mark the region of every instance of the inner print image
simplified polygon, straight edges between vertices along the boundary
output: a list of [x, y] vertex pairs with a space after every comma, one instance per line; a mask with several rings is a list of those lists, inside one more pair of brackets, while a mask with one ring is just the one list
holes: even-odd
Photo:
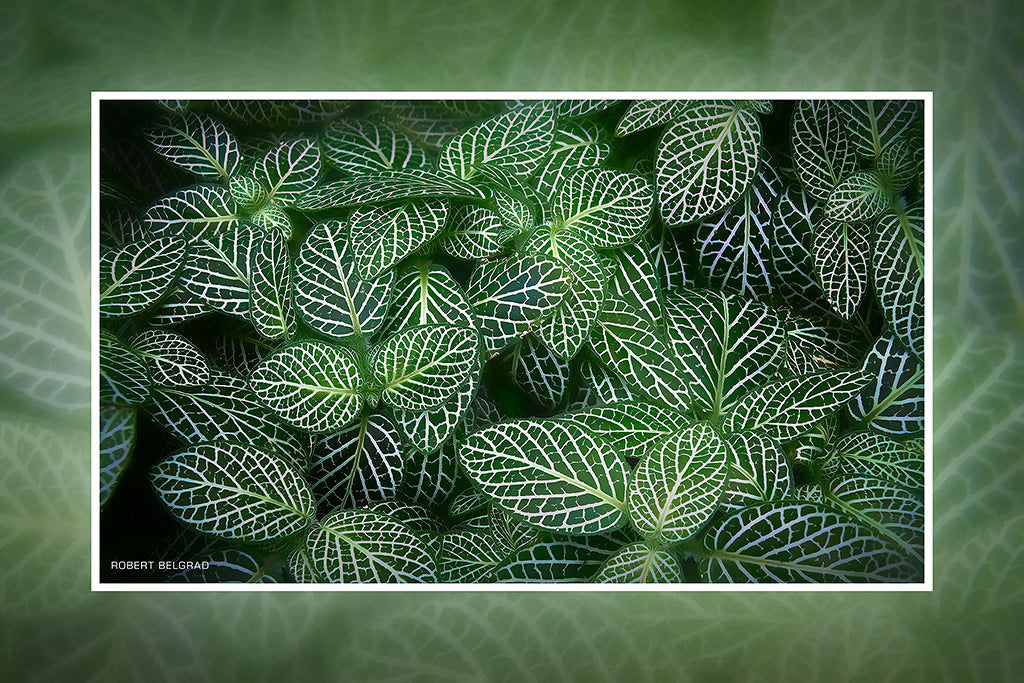
[[924, 582], [924, 103], [919, 100], [646, 100], [326, 101], [100, 101], [99, 415], [100, 581], [105, 582], [591, 582], [708, 583]]

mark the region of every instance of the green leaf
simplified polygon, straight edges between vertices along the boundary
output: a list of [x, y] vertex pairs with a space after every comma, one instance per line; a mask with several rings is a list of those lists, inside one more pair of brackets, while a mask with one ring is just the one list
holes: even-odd
[[476, 174], [481, 166], [498, 167], [522, 179], [529, 177], [539, 166], [553, 142], [555, 118], [551, 107], [543, 103], [513, 108], [472, 127], [451, 140], [441, 152], [438, 164], [440, 170], [467, 180]]
[[504, 561], [494, 572], [494, 580], [498, 582], [523, 583], [550, 583], [581, 582], [589, 580], [601, 567], [612, 551], [603, 545], [589, 542], [585, 539], [573, 540], [544, 540], [521, 550]]
[[339, 507], [360, 506], [393, 497], [401, 483], [403, 473], [398, 431], [389, 419], [379, 414], [363, 414], [357, 422], [336, 433], [328, 434], [316, 442], [311, 465], [306, 478], [311, 483], [320, 511], [329, 511]]
[[632, 133], [663, 125], [680, 117], [692, 102], [684, 100], [635, 100], [630, 105], [617, 124], [615, 132], [616, 137], [622, 137]]
[[552, 208], [555, 218], [555, 228], [561, 230], [571, 228], [594, 247], [601, 249], [618, 247], [635, 241], [648, 226], [654, 203], [654, 194], [649, 181], [637, 174], [605, 169], [588, 168], [575, 171], [567, 175], [558, 188], [552, 200]]
[[408, 168], [423, 168], [428, 164], [425, 150], [409, 136], [382, 123], [367, 119], [343, 118], [330, 122], [325, 129], [320, 142], [321, 150], [326, 161], [343, 173], [356, 175], [388, 170], [398, 170]]
[[307, 549], [314, 567], [328, 581], [338, 583], [414, 583], [435, 581], [436, 575], [435, 562], [425, 542], [405, 525], [384, 514], [361, 509], [347, 509], [334, 512], [319, 522], [307, 539]]
[[863, 388], [849, 406], [850, 415], [863, 426], [869, 426], [884, 433], [902, 436], [916, 435], [924, 431], [924, 366], [889, 333], [879, 338], [864, 362], [862, 369], [872, 379]]
[[462, 478], [453, 440], [438, 449], [418, 451], [413, 449], [406, 453], [403, 465], [404, 474], [400, 491], [401, 496], [406, 500], [433, 508], [443, 504], [451, 495]]
[[246, 175], [236, 175], [231, 178], [228, 186], [230, 196], [243, 211], [253, 211], [267, 203], [268, 193], [265, 187], [255, 177]]
[[917, 581], [923, 580], [925, 511], [922, 496], [885, 480], [865, 477], [833, 479], [825, 493], [826, 500], [863, 523], [900, 548], [918, 568]]
[[777, 172], [765, 162], [736, 202], [723, 213], [702, 222], [696, 232], [701, 270], [711, 285], [755, 298], [768, 299], [775, 292], [771, 274], [771, 255], [770, 238], [772, 231], [772, 220], [781, 183]]
[[408, 169], [400, 171], [384, 171], [333, 182], [322, 183], [296, 202], [295, 207], [304, 211], [316, 211], [362, 205], [378, 205], [400, 200], [432, 198], [442, 198], [482, 200], [488, 197], [486, 190], [447, 174], [415, 169]]
[[608, 403], [633, 400], [633, 396], [621, 376], [604, 368], [588, 354], [582, 354], [576, 358], [579, 362], [574, 396], [569, 408], [579, 408], [591, 406], [598, 406]]
[[[171, 286], [167, 293], [159, 302], [148, 319], [149, 324], [156, 327], [167, 327], [191, 321], [211, 313], [213, 309], [204, 301], [182, 287], [181, 275], [179, 280]], [[183, 269], [182, 276], [187, 271]]]
[[165, 294], [177, 278], [186, 258], [187, 246], [185, 240], [170, 237], [144, 242], [133, 242], [102, 254], [99, 263], [99, 310], [102, 317], [121, 317], [136, 314], [150, 307]]
[[785, 188], [779, 198], [769, 233], [772, 279], [783, 298], [792, 307], [816, 314], [828, 313], [831, 309], [825, 300], [817, 274], [813, 254], [814, 234], [817, 227], [823, 220], [824, 210], [810, 198], [809, 194], [791, 187]]
[[602, 441], [575, 424], [552, 421], [517, 420], [488, 427], [467, 437], [460, 451], [461, 464], [476, 486], [501, 507], [524, 518], [526, 522], [547, 529], [579, 534], [596, 534], [619, 527], [625, 522], [625, 499], [628, 468], [625, 460]]
[[763, 502], [782, 500], [791, 496], [795, 487], [794, 477], [784, 452], [776, 441], [758, 432], [741, 432], [726, 435], [725, 440], [729, 447], [729, 475], [721, 503], [723, 509], [733, 511], [747, 505]]
[[392, 301], [384, 328], [390, 334], [412, 327], [433, 324], [445, 324], [473, 328], [477, 327], [469, 303], [460, 285], [443, 265], [420, 262], [401, 271], [391, 290]]
[[656, 165], [656, 180], [661, 217], [668, 225], [681, 225], [705, 219], [734, 203], [747, 189], [753, 180], [760, 161], [761, 127], [757, 114], [737, 103], [709, 101], [690, 105], [676, 122], [667, 129], [659, 143]]
[[823, 100], [803, 100], [797, 103], [793, 114], [791, 135], [794, 165], [799, 179], [811, 197], [820, 202], [827, 201], [834, 187], [857, 168], [857, 159], [834, 103]]
[[305, 457], [300, 443], [280, 418], [268, 410], [254, 395], [245, 381], [226, 374], [213, 372], [208, 385], [195, 389], [181, 389], [170, 387], [156, 387], [153, 393], [153, 407], [150, 413], [154, 420], [177, 438], [190, 445], [208, 441], [230, 441], [249, 444], [272, 450], [292, 462], [299, 463]]
[[784, 443], [808, 431], [814, 423], [831, 414], [870, 384], [871, 377], [867, 372], [822, 372], [771, 381], [745, 395], [725, 412], [722, 426], [728, 433], [749, 430], [761, 430], [764, 434]]
[[523, 246], [523, 251], [549, 256], [557, 261], [570, 278], [564, 297], [548, 319], [541, 324], [536, 333], [539, 339], [565, 362], [571, 359], [585, 342], [604, 302], [604, 287], [607, 280], [607, 273], [598, 255], [582, 236], [574, 231], [557, 231], [541, 227]]
[[176, 332], [150, 329], [142, 332], [134, 337], [131, 342], [132, 349], [145, 360], [154, 384], [177, 387], [191, 387], [202, 386], [210, 381], [211, 373], [209, 363], [198, 347], [186, 337]]
[[636, 542], [623, 547], [606, 560], [594, 578], [596, 583], [682, 583], [684, 579], [680, 562], [666, 548], [652, 547], [642, 542]]
[[466, 260], [478, 260], [498, 254], [515, 234], [506, 228], [500, 215], [487, 207], [467, 204], [455, 207], [448, 225], [440, 242], [441, 246], [454, 257]]
[[912, 126], [923, 109], [923, 102], [919, 100], [860, 100], [835, 102], [854, 149], [861, 155], [868, 158], [874, 158]]
[[295, 206], [298, 199], [315, 186], [321, 169], [320, 152], [315, 140], [304, 138], [282, 142], [271, 150], [257, 162], [254, 172], [256, 177], [268, 190], [268, 200], [275, 200], [286, 206]]
[[870, 254], [870, 243], [864, 227], [825, 219], [818, 227], [814, 241], [814, 263], [826, 298], [835, 313], [845, 320], [850, 320], [856, 313], [865, 295], [868, 285]]
[[152, 469], [151, 480], [159, 496], [175, 517], [196, 530], [229, 539], [250, 542], [266, 542], [288, 537], [305, 530], [313, 518], [314, 508], [313, 496], [301, 473], [286, 461], [273, 453], [247, 444], [213, 443], [197, 445], [175, 453], [159, 463]]
[[439, 406], [423, 411], [392, 408], [392, 416], [402, 435], [404, 442], [414, 450], [422, 452], [433, 452], [448, 440], [462, 423], [467, 414], [477, 393], [480, 383], [480, 366], [479, 357], [475, 357], [469, 377], [456, 391], [452, 396]]
[[664, 297], [655, 264], [651, 256], [643, 246], [638, 244], [630, 244], [610, 253], [611, 276], [606, 285], [606, 296], [610, 299], [616, 299], [631, 306], [657, 329], [663, 329], [664, 325], [663, 317]]
[[466, 295], [477, 317], [487, 350], [492, 355], [499, 352], [530, 331], [539, 327], [545, 318], [559, 305], [568, 287], [570, 277], [556, 261], [547, 257], [527, 255], [503, 260], [481, 262], [471, 276], [466, 291]]
[[282, 234], [275, 232], [268, 234], [254, 245], [249, 254], [248, 270], [250, 278], [248, 318], [261, 335], [269, 339], [292, 338], [296, 331], [296, 320], [291, 283], [292, 271], [288, 247]]
[[500, 542], [492, 530], [464, 529], [446, 533], [442, 538], [442, 549], [439, 562], [439, 580], [448, 583], [473, 583], [494, 580], [494, 572], [506, 559], [510, 552], [506, 545]]
[[442, 232], [448, 213], [448, 203], [441, 200], [420, 200], [387, 207], [357, 207], [351, 215], [350, 238], [352, 253], [360, 277], [365, 280], [373, 280]]
[[526, 393], [548, 410], [555, 410], [562, 405], [566, 397], [570, 381], [570, 368], [567, 362], [557, 355], [534, 335], [530, 333], [513, 346], [507, 360], [512, 380]]
[[158, 153], [172, 163], [205, 180], [226, 181], [234, 174], [241, 162], [241, 154], [235, 139], [220, 122], [207, 115], [189, 112], [179, 117], [169, 118], [145, 135]]
[[242, 225], [223, 233], [196, 240], [192, 243], [181, 276], [181, 285], [185, 290], [211, 308], [238, 317], [248, 320], [251, 281], [250, 266], [250, 254], [257, 251], [265, 236], [261, 231]]
[[672, 407], [689, 409], [692, 399], [688, 394], [675, 358], [659, 335], [658, 330], [631, 306], [622, 301], [608, 300], [592, 331], [590, 343], [598, 359], [622, 378], [631, 393], [646, 396], [653, 401]]
[[317, 224], [309, 232], [298, 252], [295, 262], [295, 303], [301, 318], [310, 328], [325, 336], [340, 339], [356, 335], [373, 335], [383, 324], [395, 278], [393, 271], [370, 281], [359, 278], [348, 243], [348, 227], [343, 221], [329, 220]]
[[690, 290], [671, 294], [666, 300], [666, 318], [670, 348], [679, 360], [680, 378], [688, 386], [688, 396], [698, 409], [705, 411], [714, 418], [743, 395], [761, 385], [775, 373], [781, 362], [784, 333], [778, 316], [765, 305], [738, 296], [710, 290]]
[[555, 115], [559, 118], [574, 118], [584, 116], [602, 111], [618, 103], [618, 100], [596, 99], [564, 99], [560, 100], [548, 100], [548, 104], [554, 108]]
[[99, 502], [101, 510], [105, 507], [114, 493], [118, 484], [128, 465], [137, 440], [137, 416], [134, 408], [123, 408], [115, 406], [101, 406], [99, 413]]
[[382, 399], [387, 404], [403, 410], [427, 410], [443, 404], [467, 381], [474, 368], [477, 354], [478, 334], [474, 329], [441, 324], [411, 328], [398, 333], [370, 352], [368, 363], [375, 379], [383, 386]]
[[904, 442], [896, 441], [892, 437], [875, 432], [863, 431], [845, 435], [834, 444], [822, 470], [824, 477], [850, 478], [863, 477], [886, 480], [910, 490], [923, 491], [925, 484], [923, 455]]
[[704, 538], [705, 557], [700, 562], [701, 574], [712, 582], [756, 582], [760, 583], [827, 582], [887, 582], [912, 580], [913, 571], [895, 545], [852, 518], [819, 504], [797, 502], [793, 503], [766, 503], [743, 508], [717, 523]]
[[905, 210], [899, 207], [887, 211], [875, 225], [872, 242], [872, 273], [875, 291], [891, 330], [898, 340], [920, 359], [924, 358], [925, 310], [924, 208], [920, 200]]
[[690, 422], [682, 413], [656, 405], [633, 400], [605, 404], [559, 415], [558, 420], [577, 424], [589, 433], [599, 437], [625, 458], [632, 460], [638, 459], [666, 438], [687, 426]]
[[893, 204], [889, 189], [881, 175], [874, 171], [860, 171], [851, 174], [838, 183], [830, 194], [825, 207], [826, 215], [830, 220], [849, 223], [856, 222], [867, 223], [874, 220]]
[[244, 584], [267, 583], [277, 583], [275, 577], [251, 554], [235, 548], [229, 548], [198, 557], [194, 561], [197, 566], [183, 570], [171, 577], [168, 581], [191, 583], [240, 583]]
[[611, 152], [611, 145], [606, 141], [599, 126], [590, 120], [581, 121], [561, 121], [555, 131], [551, 150], [535, 174], [535, 185], [541, 197], [549, 201], [553, 198], [558, 188], [564, 184], [564, 178], [578, 169], [598, 166], [607, 159]]
[[290, 240], [292, 233], [292, 227], [291, 220], [284, 208], [275, 201], [270, 201], [247, 219], [249, 224], [265, 232], [278, 231], [286, 241]]
[[655, 446], [640, 462], [629, 485], [628, 502], [630, 519], [638, 531], [647, 537], [662, 542], [672, 543], [682, 541], [692, 536], [708, 521], [718, 505], [724, 490], [729, 472], [729, 453], [727, 445], [709, 424], [698, 423], [680, 430]]
[[243, 217], [240, 213], [227, 188], [222, 186], [198, 185], [179, 190], [175, 193], [156, 202], [146, 212], [144, 218], [149, 234], [156, 238], [185, 237], [200, 238], [224, 232], [237, 225]]
[[325, 432], [346, 428], [362, 408], [362, 397], [359, 392], [362, 380], [355, 355], [347, 348], [321, 341], [307, 340], [285, 347], [264, 360], [253, 372], [249, 382], [253, 392], [265, 405], [291, 425], [313, 432]]
[[831, 317], [814, 319], [791, 316], [785, 320], [786, 336], [786, 367], [793, 374], [799, 375], [826, 370], [846, 370], [858, 367], [865, 350], [861, 332]]
[[102, 403], [108, 405], [137, 405], [146, 402], [150, 396], [152, 381], [147, 364], [140, 355], [126, 345], [115, 335], [107, 330], [101, 329], [99, 338], [100, 380], [99, 396]]

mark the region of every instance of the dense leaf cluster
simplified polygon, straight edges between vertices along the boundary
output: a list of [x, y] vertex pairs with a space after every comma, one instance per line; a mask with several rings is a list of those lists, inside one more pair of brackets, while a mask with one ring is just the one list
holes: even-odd
[[[924, 158], [920, 101], [572, 101], [223, 101], [105, 102], [101, 113], [100, 398], [102, 554], [106, 580], [359, 582], [590, 581], [608, 582], [759, 581], [920, 581], [923, 576]], [[191, 561], [159, 571], [114, 572], [118, 559]]]

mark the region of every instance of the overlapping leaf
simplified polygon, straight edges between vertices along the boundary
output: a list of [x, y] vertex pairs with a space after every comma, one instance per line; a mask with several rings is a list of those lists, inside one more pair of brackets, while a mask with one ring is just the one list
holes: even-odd
[[301, 138], [296, 140], [283, 142], [269, 151], [265, 156], [258, 161], [254, 170], [255, 176], [268, 189], [268, 197], [289, 206], [294, 206], [301, 197], [315, 186], [321, 169], [320, 151], [314, 139]]
[[466, 437], [460, 452], [461, 464], [476, 486], [501, 507], [522, 517], [530, 524], [551, 530], [582, 534], [594, 534], [617, 528], [625, 522], [625, 501], [628, 467], [625, 460], [606, 443], [575, 424], [552, 421], [519, 420], [491, 426]]
[[795, 484], [791, 468], [784, 452], [776, 441], [758, 432], [741, 432], [726, 435], [725, 440], [729, 447], [729, 476], [721, 502], [722, 509], [735, 510], [747, 505], [763, 502], [783, 500], [792, 494]]
[[831, 192], [825, 206], [826, 216], [833, 221], [852, 223], [857, 222], [867, 223], [874, 220], [887, 208], [893, 204], [890, 191], [881, 175], [873, 171], [860, 171], [851, 174], [838, 183]]
[[211, 308], [235, 316], [248, 319], [251, 280], [250, 265], [250, 254], [256, 251], [265, 236], [255, 229], [247, 226], [240, 226], [227, 232], [193, 241], [181, 277], [181, 287]]
[[772, 220], [769, 238], [771, 253], [772, 278], [779, 292], [790, 305], [810, 312], [821, 313], [830, 312], [818, 279], [813, 255], [814, 233], [824, 216], [824, 210], [812, 200], [809, 194], [789, 186], [781, 194]]
[[629, 106], [616, 126], [615, 135], [621, 137], [639, 131], [666, 124], [681, 116], [691, 102], [683, 100], [635, 100]]
[[717, 523], [704, 538], [705, 555], [700, 564], [702, 575], [709, 581], [738, 583], [751, 582], [886, 582], [911, 580], [914, 572], [896, 545], [878, 535], [874, 530], [831, 508], [819, 504], [807, 503], [766, 503], [743, 508]]
[[611, 145], [604, 140], [600, 128], [593, 121], [566, 121], [560, 122], [554, 133], [553, 143], [550, 152], [538, 169], [535, 176], [535, 185], [540, 195], [550, 201], [566, 176], [577, 169], [599, 166], [611, 153]]
[[315, 444], [313, 458], [307, 475], [321, 511], [329, 511], [341, 506], [364, 505], [393, 497], [401, 483], [403, 462], [399, 444], [400, 436], [393, 423], [380, 414], [364, 414], [357, 422], [340, 431], [326, 435]]
[[478, 529], [465, 529], [446, 533], [442, 539], [442, 547], [439, 563], [439, 580], [443, 582], [470, 583], [485, 581], [492, 581], [495, 570], [504, 562], [510, 553], [507, 547], [498, 540], [493, 531]]
[[238, 224], [242, 217], [227, 187], [214, 185], [199, 185], [179, 190], [175, 193], [156, 202], [146, 212], [144, 218], [149, 233], [154, 237], [177, 237], [182, 236], [194, 238], [204, 237], [228, 230]]
[[99, 304], [101, 317], [121, 317], [135, 314], [150, 307], [164, 295], [177, 278], [186, 258], [187, 244], [183, 239], [168, 237], [141, 242], [131, 242], [115, 250], [107, 251], [101, 255], [99, 265]]
[[554, 137], [555, 116], [552, 107], [543, 103], [514, 108], [474, 126], [452, 139], [441, 152], [438, 164], [440, 170], [464, 179], [472, 178], [482, 166], [491, 166], [500, 168], [522, 179], [529, 177], [539, 166], [548, 152]]
[[871, 379], [849, 405], [851, 416], [862, 424], [886, 433], [900, 436], [919, 434], [924, 428], [924, 366], [891, 335], [887, 334], [879, 338], [864, 362], [862, 369]]
[[209, 382], [211, 377], [210, 365], [200, 349], [186, 337], [178, 333], [164, 330], [149, 329], [135, 336], [131, 344], [133, 350], [143, 358], [147, 365], [153, 382], [158, 385], [181, 387], [194, 387], [201, 386]]
[[137, 434], [137, 417], [135, 409], [112, 406], [101, 406], [99, 413], [99, 501], [101, 509], [106, 506], [116, 489], [117, 485], [126, 469], [136, 442]]
[[403, 410], [427, 410], [441, 405], [466, 383], [475, 367], [478, 343], [478, 333], [470, 328], [439, 324], [416, 327], [401, 331], [373, 350], [367, 361], [375, 379], [382, 385], [382, 399], [387, 404]]
[[248, 271], [250, 276], [248, 317], [260, 334], [269, 339], [290, 338], [295, 335], [297, 321], [293, 303], [291, 262], [288, 247], [282, 234], [276, 232], [268, 234], [255, 243], [249, 253]]
[[857, 100], [853, 101], [839, 101], [835, 103], [852, 145], [858, 154], [870, 158], [876, 157], [888, 146], [911, 127], [923, 109], [923, 103], [918, 100]]
[[682, 225], [707, 218], [732, 204], [744, 193], [753, 180], [760, 161], [761, 127], [756, 113], [736, 103], [724, 102], [700, 102], [687, 107], [677, 121], [666, 130], [659, 144], [656, 165], [658, 201], [662, 218], [668, 225]]
[[286, 461], [273, 453], [247, 444], [213, 443], [198, 445], [171, 455], [153, 468], [151, 478], [158, 495], [176, 517], [196, 530], [230, 539], [252, 542], [266, 542], [288, 537], [304, 530], [312, 520], [314, 511], [313, 496], [301, 473]]
[[826, 298], [833, 310], [842, 318], [848, 320], [855, 316], [869, 285], [870, 244], [865, 227], [825, 219], [818, 227], [814, 241], [814, 263]]
[[348, 226], [342, 221], [330, 220], [319, 223], [311, 229], [299, 250], [295, 263], [295, 304], [302, 319], [310, 328], [326, 336], [341, 339], [355, 335], [372, 335], [383, 325], [395, 278], [393, 273], [387, 273], [372, 281], [363, 280], [358, 276], [348, 243]]
[[833, 480], [825, 494], [827, 500], [851, 516], [860, 520], [866, 525], [875, 529], [877, 533], [902, 549], [906, 555], [914, 560], [920, 574], [917, 579], [923, 578], [925, 510], [921, 495], [885, 480], [866, 477], [851, 477]]
[[386, 319], [385, 330], [392, 333], [411, 327], [433, 324], [445, 324], [472, 328], [476, 326], [467, 298], [460, 285], [445, 267], [439, 264], [421, 262], [402, 270], [391, 288], [393, 300]]
[[350, 217], [350, 245], [359, 276], [366, 280], [372, 280], [394, 266], [411, 253], [441, 233], [448, 216], [448, 203], [442, 200], [421, 200], [388, 207], [356, 208]]
[[330, 122], [325, 129], [320, 144], [325, 160], [343, 173], [356, 175], [380, 171], [425, 167], [427, 163], [426, 151], [409, 136], [382, 123], [367, 119], [343, 118]]
[[649, 451], [639, 464], [629, 485], [628, 502], [630, 519], [639, 532], [650, 538], [670, 543], [682, 541], [695, 534], [710, 518], [716, 509], [724, 491], [729, 472], [728, 446], [708, 423], [696, 423], [673, 434]]
[[870, 431], [861, 431], [845, 435], [835, 443], [823, 468], [823, 475], [827, 477], [865, 477], [885, 480], [911, 490], [924, 490], [924, 457], [905, 442], [896, 441], [890, 436]]
[[784, 443], [806, 432], [814, 423], [835, 411], [870, 384], [871, 377], [867, 372], [821, 372], [772, 381], [745, 395], [728, 409], [723, 416], [723, 428], [730, 432], [749, 430], [760, 430], [765, 434]]
[[604, 249], [622, 246], [636, 240], [646, 229], [652, 213], [654, 202], [654, 193], [647, 179], [637, 174], [604, 169], [587, 168], [575, 171], [567, 175], [559, 186], [552, 200], [552, 210], [556, 218], [556, 222], [562, 229], [573, 228], [579, 235], [596, 248]]
[[652, 547], [642, 541], [625, 546], [615, 553], [604, 562], [594, 579], [597, 583], [681, 583], [684, 579], [679, 561], [664, 547]]
[[416, 169], [407, 169], [399, 171], [384, 171], [343, 180], [323, 183], [308, 192], [295, 203], [296, 208], [307, 211], [316, 211], [362, 205], [377, 205], [402, 200], [437, 198], [485, 199], [488, 195], [486, 190], [448, 174]]
[[656, 405], [633, 400], [610, 403], [563, 414], [557, 418], [562, 421], [575, 423], [590, 433], [599, 437], [624, 457], [631, 460], [636, 460], [669, 436], [678, 432], [690, 423], [682, 413]]
[[504, 561], [494, 572], [494, 580], [503, 583], [559, 583], [588, 581], [599, 569], [613, 551], [603, 544], [590, 542], [584, 539], [572, 540], [542, 540], [519, 551]]
[[482, 206], [466, 204], [454, 208], [441, 242], [445, 250], [454, 257], [466, 260], [473, 260], [485, 258], [498, 254], [514, 234], [506, 228], [501, 216], [495, 210]]
[[805, 374], [818, 371], [851, 369], [857, 367], [866, 345], [859, 331], [833, 318], [821, 318], [815, 319], [790, 316], [785, 320], [786, 338], [786, 367], [794, 374]]
[[146, 134], [157, 153], [178, 166], [203, 179], [228, 181], [241, 163], [241, 154], [236, 140], [219, 121], [205, 114], [190, 112], [180, 117], [168, 119]]
[[875, 291], [891, 330], [898, 340], [920, 359], [924, 358], [924, 268], [925, 264], [924, 247], [924, 209], [920, 201], [905, 209], [897, 208], [886, 212], [875, 225], [872, 243], [872, 273]]
[[99, 341], [100, 357], [100, 385], [99, 394], [101, 402], [106, 405], [137, 405], [149, 400], [152, 382], [148, 368], [143, 358], [111, 332], [101, 329]]
[[524, 391], [548, 410], [554, 410], [564, 403], [569, 388], [571, 371], [568, 363], [550, 349], [534, 335], [530, 333], [513, 346], [508, 359], [512, 380]]
[[802, 100], [795, 106], [792, 122], [792, 136], [793, 160], [800, 180], [809, 195], [819, 202], [827, 201], [834, 187], [857, 168], [857, 161], [845, 128], [842, 124], [835, 103], [822, 100]]
[[382, 513], [359, 509], [343, 509], [330, 514], [318, 523], [307, 539], [307, 551], [315, 569], [326, 581], [339, 583], [415, 583], [436, 580], [436, 565], [425, 542], [405, 525]]

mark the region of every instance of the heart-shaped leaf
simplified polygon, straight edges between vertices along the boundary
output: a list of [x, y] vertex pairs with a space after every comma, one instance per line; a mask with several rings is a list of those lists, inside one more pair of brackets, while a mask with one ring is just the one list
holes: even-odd
[[875, 290], [883, 311], [893, 333], [901, 343], [913, 352], [918, 359], [924, 359], [925, 320], [924, 315], [925, 264], [924, 249], [924, 208], [920, 201], [905, 209], [897, 207], [886, 212], [875, 224], [872, 243], [872, 272]]

